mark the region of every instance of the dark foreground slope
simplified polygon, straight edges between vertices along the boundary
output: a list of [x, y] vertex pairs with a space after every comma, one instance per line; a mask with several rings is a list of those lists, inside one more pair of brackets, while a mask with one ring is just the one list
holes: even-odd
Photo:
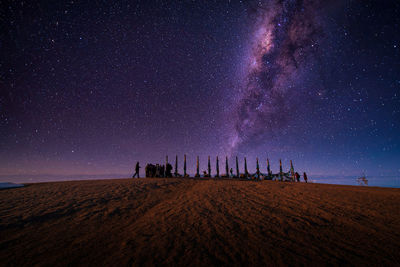
[[33, 184], [24, 188], [0, 190], [0, 261], [2, 266], [19, 265], [88, 265], [153, 265], [162, 263], [172, 265], [288, 265], [319, 264], [400, 265], [400, 189], [358, 187], [316, 184], [300, 184], [264, 181], [258, 182], [224, 180], [220, 181], [181, 179], [132, 179], [126, 180], [77, 181], [69, 182]]

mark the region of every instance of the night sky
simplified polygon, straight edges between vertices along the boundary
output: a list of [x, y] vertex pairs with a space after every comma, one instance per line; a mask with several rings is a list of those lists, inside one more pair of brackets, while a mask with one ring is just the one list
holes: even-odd
[[0, 173], [3, 180], [14, 175], [50, 175], [55, 179], [72, 175], [132, 175], [134, 163], [164, 162], [167, 153], [171, 162], [178, 154], [182, 168], [183, 154], [187, 154], [189, 172], [194, 173], [196, 156], [200, 155], [201, 171], [207, 168], [207, 156], [219, 156], [222, 171], [225, 156], [229, 156], [232, 164], [234, 156], [239, 155], [242, 169], [243, 156], [247, 156], [249, 168], [254, 170], [256, 157], [260, 158], [262, 171], [266, 170], [265, 161], [269, 157], [274, 172], [278, 171], [279, 157], [287, 170], [290, 158], [294, 161], [295, 169], [313, 175], [400, 176], [400, 1], [329, 1], [307, 0], [217, 1], [61, 1], [0, 1]]

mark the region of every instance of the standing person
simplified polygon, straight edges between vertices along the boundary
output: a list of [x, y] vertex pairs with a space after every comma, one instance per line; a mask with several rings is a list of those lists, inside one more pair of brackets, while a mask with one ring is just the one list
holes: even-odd
[[139, 162], [137, 162], [135, 168], [135, 174], [131, 177], [134, 178], [135, 178], [136, 174], [139, 179], [139, 173], [141, 166], [140, 168]]
[[295, 173], [295, 177], [298, 183], [299, 181], [300, 183], [300, 176], [298, 172]]
[[231, 167], [230, 172], [230, 177], [233, 177], [233, 169]]
[[304, 181], [307, 183], [308, 178], [306, 172], [303, 173]]
[[161, 165], [161, 177], [165, 177], [165, 165]]
[[172, 177], [172, 165], [168, 163], [167, 162], [166, 169], [166, 177]]

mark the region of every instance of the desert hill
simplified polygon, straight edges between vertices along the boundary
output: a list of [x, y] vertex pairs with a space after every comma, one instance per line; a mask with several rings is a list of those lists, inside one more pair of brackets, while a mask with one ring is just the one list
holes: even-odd
[[170, 265], [322, 265], [400, 265], [400, 189], [276, 182], [268, 181], [257, 182], [253, 181], [176, 179], [161, 179], [130, 179], [62, 182], [30, 184], [22, 188], [0, 190], [0, 260], [3, 266], [22, 265], [85, 265], [112, 266], [165, 264]]

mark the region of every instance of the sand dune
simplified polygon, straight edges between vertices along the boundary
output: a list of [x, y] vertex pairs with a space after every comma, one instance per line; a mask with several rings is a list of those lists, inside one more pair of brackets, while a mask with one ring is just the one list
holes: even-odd
[[0, 260], [3, 266], [19, 265], [153, 265], [157, 264], [180, 265], [339, 265], [345, 264], [360, 265], [400, 265], [400, 189], [361, 187], [296, 183], [219, 180], [165, 179], [121, 179], [116, 180], [81, 181], [32, 184], [25, 187], [0, 191]]

